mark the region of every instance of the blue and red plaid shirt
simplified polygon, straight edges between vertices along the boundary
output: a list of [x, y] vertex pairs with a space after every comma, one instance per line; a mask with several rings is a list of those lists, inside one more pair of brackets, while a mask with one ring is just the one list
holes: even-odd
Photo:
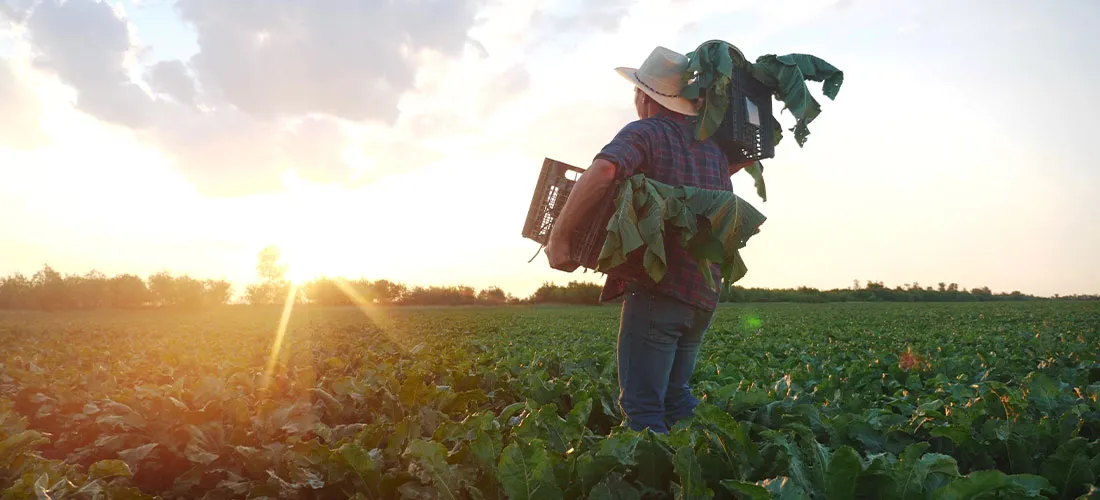
[[[728, 162], [724, 154], [712, 140], [699, 141], [694, 138], [695, 118], [662, 109], [662, 114], [629, 123], [596, 155], [596, 159], [605, 159], [616, 166], [616, 181], [620, 181], [641, 172], [653, 180], [674, 186], [685, 186], [732, 191]], [[658, 293], [672, 297], [705, 310], [715, 310], [720, 292], [708, 286], [697, 264], [679, 242], [678, 229], [666, 228], [666, 256], [668, 260], [667, 272], [659, 283], [648, 280], [635, 281]], [[613, 300], [624, 293], [627, 282], [624, 278], [608, 275], [600, 300]], [[721, 280], [720, 266], [714, 264], [711, 269], [716, 284]]]

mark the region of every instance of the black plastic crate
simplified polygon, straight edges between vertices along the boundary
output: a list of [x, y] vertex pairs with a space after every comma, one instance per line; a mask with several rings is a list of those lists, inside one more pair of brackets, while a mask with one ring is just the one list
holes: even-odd
[[713, 137], [731, 164], [774, 157], [774, 118], [772, 114], [772, 91], [743, 68], [735, 67], [733, 72], [729, 89], [729, 104], [722, 122]]

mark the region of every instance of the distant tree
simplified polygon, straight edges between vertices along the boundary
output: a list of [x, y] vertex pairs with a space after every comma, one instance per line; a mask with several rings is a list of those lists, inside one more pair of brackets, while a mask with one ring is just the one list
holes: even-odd
[[428, 287], [415, 287], [405, 292], [398, 303], [406, 305], [471, 305], [477, 303], [477, 294], [473, 288], [466, 286], [452, 286], [448, 287], [436, 286]]
[[261, 250], [257, 255], [257, 263], [256, 270], [261, 282], [246, 287], [245, 299], [249, 304], [260, 305], [281, 304], [285, 301], [291, 289], [290, 283], [285, 278], [287, 267], [279, 264], [280, 252], [277, 246], [269, 245]]
[[378, 280], [373, 283], [374, 295], [380, 303], [392, 303], [399, 302], [408, 291], [405, 285], [392, 282], [388, 280]]
[[21, 309], [31, 307], [33, 288], [31, 280], [19, 273], [13, 275], [0, 280], [0, 308], [7, 309]]
[[[168, 307], [188, 309], [195, 309], [214, 304], [209, 301], [212, 297], [217, 298], [218, 291], [208, 292], [207, 283], [186, 275], [174, 276], [164, 270], [149, 277], [149, 288], [155, 304], [162, 307]], [[223, 291], [219, 292], [228, 295], [228, 283], [226, 283]]]
[[337, 283], [336, 279], [332, 279], [325, 277], [320, 277], [303, 285], [303, 292], [307, 301], [313, 304], [329, 306], [340, 306], [351, 305], [353, 301]]
[[31, 283], [33, 288], [32, 293], [32, 302], [37, 308], [48, 310], [66, 309], [71, 307], [71, 301], [66, 289], [64, 279], [61, 274], [47, 264], [32, 277]]
[[531, 298], [531, 302], [538, 303], [587, 304], [595, 305], [599, 304], [599, 300], [602, 290], [602, 286], [592, 283], [586, 283], [573, 281], [564, 287], [558, 286], [545, 281], [542, 286], [534, 292]]
[[507, 297], [504, 291], [498, 287], [490, 287], [479, 292], [477, 296], [478, 301], [481, 302], [495, 304], [502, 304], [507, 302]]
[[260, 251], [257, 256], [258, 260], [256, 269], [259, 276], [264, 282], [279, 282], [284, 280], [287, 269], [286, 265], [279, 265], [280, 251], [277, 246], [269, 245]]
[[70, 301], [74, 307], [82, 309], [96, 309], [110, 307], [109, 281], [104, 274], [96, 270], [92, 270], [83, 276], [69, 276], [65, 278], [67, 291], [72, 295]]
[[152, 301], [153, 297], [146, 284], [140, 277], [130, 274], [123, 274], [110, 279], [108, 289], [109, 299], [111, 306], [119, 308], [136, 308], [141, 307]]
[[202, 303], [206, 306], [219, 306], [228, 304], [231, 297], [232, 285], [228, 281], [222, 280], [208, 280], [203, 281]]
[[152, 297], [154, 304], [158, 306], [166, 306], [171, 304], [174, 300], [176, 294], [175, 289], [175, 281], [168, 271], [162, 271], [152, 275], [148, 279], [148, 288]]

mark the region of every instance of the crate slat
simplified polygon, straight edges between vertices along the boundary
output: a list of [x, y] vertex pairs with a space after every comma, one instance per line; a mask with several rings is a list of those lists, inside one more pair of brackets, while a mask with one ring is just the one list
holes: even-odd
[[[576, 182], [566, 176], [569, 171], [583, 174], [584, 169], [545, 157], [533, 195], [523, 230], [522, 236], [545, 246], [549, 243], [550, 233]], [[571, 259], [587, 269], [596, 270], [598, 257], [606, 237], [607, 232], [606, 228], [614, 207], [614, 189], [618, 186], [613, 186], [597, 206], [594, 214], [576, 228], [571, 236]]]

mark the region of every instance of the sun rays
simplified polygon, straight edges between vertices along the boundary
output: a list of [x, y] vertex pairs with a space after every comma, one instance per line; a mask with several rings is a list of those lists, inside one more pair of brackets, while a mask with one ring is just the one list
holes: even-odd
[[[396, 346], [402, 351], [407, 351], [401, 337], [395, 335], [392, 328], [394, 323], [379, 306], [368, 300], [343, 278], [333, 278], [331, 282], [352, 301], [353, 305], [363, 313], [373, 325], [377, 328]], [[271, 351], [262, 378], [261, 389], [266, 390], [273, 376], [283, 344], [287, 334], [294, 307], [302, 290], [302, 283], [291, 280], [271, 347]]]

